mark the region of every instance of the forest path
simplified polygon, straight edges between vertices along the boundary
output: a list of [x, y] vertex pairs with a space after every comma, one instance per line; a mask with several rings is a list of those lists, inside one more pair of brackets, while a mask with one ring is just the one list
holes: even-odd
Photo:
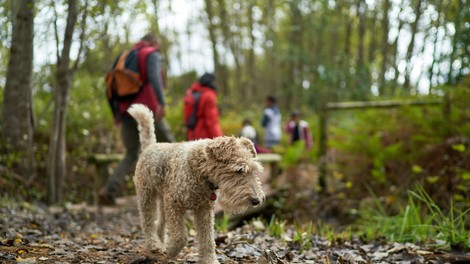
[[[168, 261], [165, 255], [148, 253], [143, 248], [143, 241], [134, 197], [118, 198], [118, 206], [97, 208], [83, 204], [46, 208], [25, 203], [4, 205], [0, 208], [0, 263], [167, 263], [197, 263], [197, 252], [194, 239], [194, 231], [190, 230], [189, 243], [174, 261]], [[356, 238], [347, 241], [337, 240], [333, 242], [316, 235], [312, 236], [311, 245], [304, 244], [303, 250], [301, 243], [293, 241], [295, 229], [288, 226], [280, 238], [269, 235], [268, 228], [260, 221], [255, 221], [251, 224], [223, 234], [217, 234], [217, 251], [220, 263], [465, 263], [470, 260], [470, 256], [449, 255], [443, 252], [432, 252], [412, 243], [365, 243]]]

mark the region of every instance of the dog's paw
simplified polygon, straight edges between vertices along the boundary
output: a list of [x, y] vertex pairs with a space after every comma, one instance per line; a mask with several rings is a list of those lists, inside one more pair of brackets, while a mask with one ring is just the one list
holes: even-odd
[[217, 260], [205, 261], [203, 260], [198, 263], [205, 264], [220, 264], [220, 262], [216, 259]]
[[164, 245], [160, 240], [156, 239], [147, 239], [145, 242], [145, 246], [148, 251], [152, 251], [163, 252], [165, 251]]
[[199, 261], [199, 263], [204, 264], [217, 264], [221, 263], [217, 260], [217, 258], [215, 254], [214, 255], [206, 256], [202, 256]]

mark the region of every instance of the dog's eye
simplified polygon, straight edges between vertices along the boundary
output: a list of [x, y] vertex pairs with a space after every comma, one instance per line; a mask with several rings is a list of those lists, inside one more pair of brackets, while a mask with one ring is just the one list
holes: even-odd
[[236, 173], [239, 174], [243, 174], [245, 172], [243, 168], [241, 168], [237, 170]]

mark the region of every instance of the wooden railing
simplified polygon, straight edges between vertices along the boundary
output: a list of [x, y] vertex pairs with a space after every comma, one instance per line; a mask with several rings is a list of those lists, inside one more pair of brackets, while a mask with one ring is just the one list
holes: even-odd
[[327, 187], [326, 179], [327, 169], [326, 159], [328, 135], [327, 131], [328, 121], [328, 116], [329, 112], [339, 110], [363, 109], [370, 108], [394, 108], [406, 106], [419, 106], [440, 105], [444, 105], [444, 114], [448, 114], [448, 110], [449, 106], [448, 101], [441, 99], [434, 99], [432, 100], [398, 100], [376, 101], [341, 102], [333, 102], [327, 103], [321, 112], [319, 122], [319, 148], [318, 157], [319, 165], [319, 183], [321, 190], [325, 191]]

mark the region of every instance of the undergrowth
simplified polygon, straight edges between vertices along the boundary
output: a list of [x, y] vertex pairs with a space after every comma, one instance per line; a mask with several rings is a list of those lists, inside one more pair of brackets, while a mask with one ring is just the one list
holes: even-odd
[[469, 227], [470, 219], [469, 213], [470, 209], [462, 210], [456, 207], [451, 199], [449, 210], [444, 210], [435, 203], [421, 185], [417, 185], [416, 190], [410, 190], [408, 193], [408, 202], [406, 206], [400, 208], [397, 214], [389, 214], [382, 203], [373, 193], [371, 195], [374, 201], [374, 205], [363, 208], [360, 212], [360, 219], [355, 227], [358, 234], [366, 240], [375, 240], [383, 238], [389, 241], [406, 242], [418, 242], [423, 243], [431, 247], [435, 247], [440, 249], [466, 251], [470, 249], [470, 231]]

